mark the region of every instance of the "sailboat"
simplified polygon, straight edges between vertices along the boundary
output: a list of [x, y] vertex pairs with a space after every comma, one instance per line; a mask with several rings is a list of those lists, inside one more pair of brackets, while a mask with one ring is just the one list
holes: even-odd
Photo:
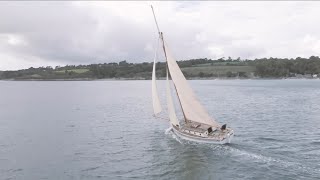
[[[166, 95], [169, 120], [173, 132], [179, 137], [184, 140], [215, 144], [223, 144], [230, 143], [234, 135], [234, 131], [225, 124], [221, 126], [213, 117], [212, 118], [197, 98], [191, 87], [182, 72], [164, 40], [163, 34], [160, 30], [157, 22], [153, 7], [151, 6], [159, 35], [157, 49], [154, 58], [152, 77], [152, 91], [153, 107], [155, 118], [162, 110], [160, 100], [157, 90], [156, 77], [156, 63], [159, 40], [162, 47], [166, 61]], [[172, 90], [170, 81], [172, 83], [178, 100], [180, 105], [180, 109], [182, 110], [183, 118], [182, 120], [178, 120], [171, 92]]]

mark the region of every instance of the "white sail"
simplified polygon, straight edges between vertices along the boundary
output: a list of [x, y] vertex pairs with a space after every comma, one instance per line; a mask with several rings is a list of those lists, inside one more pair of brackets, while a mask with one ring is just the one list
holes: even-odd
[[168, 74], [168, 69], [167, 72], [167, 76], [166, 81], [167, 85], [166, 89], [167, 89], [166, 95], [167, 93], [167, 101], [168, 111], [169, 117], [171, 124], [175, 125], [179, 125], [179, 122], [176, 115], [174, 106], [172, 98], [170, 84]]
[[152, 93], [153, 105], [154, 115], [155, 115], [161, 112], [162, 110], [161, 105], [158, 94], [157, 90], [156, 79], [156, 63], [158, 48], [159, 44], [159, 40], [158, 39], [156, 51], [155, 53], [153, 66], [152, 79]]
[[167, 61], [171, 77], [172, 80], [176, 88], [177, 93], [180, 101], [185, 118], [192, 121], [201, 123], [209, 125], [216, 127], [219, 127], [219, 124], [211, 117], [210, 116], [206, 110], [197, 99], [192, 89], [189, 85], [186, 79], [180, 69], [176, 61], [171, 54], [166, 44], [163, 42], [167, 59]]

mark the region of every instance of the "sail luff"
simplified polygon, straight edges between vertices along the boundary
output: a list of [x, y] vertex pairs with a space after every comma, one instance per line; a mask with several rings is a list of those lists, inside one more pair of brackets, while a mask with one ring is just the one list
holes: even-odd
[[168, 111], [169, 117], [171, 124], [175, 125], [179, 125], [179, 122], [176, 115], [174, 106], [172, 98], [170, 85], [168, 69], [167, 70], [167, 74], [166, 81], [167, 85], [166, 87], [167, 101]]
[[176, 88], [177, 93], [184, 113], [186, 120], [207, 124], [215, 127], [219, 127], [220, 126], [208, 113], [198, 100], [183, 74], [174, 58], [172, 56], [168, 48], [163, 39], [163, 35], [161, 33], [161, 39], [163, 44], [163, 48], [165, 52], [167, 63], [172, 80]]
[[[164, 54], [167, 62], [167, 56], [165, 46], [163, 42], [164, 42], [163, 37], [163, 33], [161, 32], [159, 32], [160, 38], [162, 41], [161, 40], [162, 44], [162, 47], [164, 51]], [[178, 96], [179, 103], [181, 107], [182, 112], [183, 112], [184, 119], [186, 122], [186, 119], [184, 111], [182, 107], [181, 101], [180, 100], [180, 96], [179, 98], [178, 94], [175, 84], [173, 82], [175, 90], [175, 91], [177, 94], [177, 98]], [[168, 76], [168, 71], [169, 67], [168, 66], [168, 61], [167, 63], [167, 67], [166, 65], [167, 70], [167, 74]]]
[[152, 79], [152, 93], [153, 105], [154, 115], [155, 115], [161, 112], [162, 110], [161, 105], [158, 94], [157, 90], [156, 77], [156, 63], [157, 55], [159, 44], [159, 40], [158, 38], [156, 51], [155, 53], [153, 66]]

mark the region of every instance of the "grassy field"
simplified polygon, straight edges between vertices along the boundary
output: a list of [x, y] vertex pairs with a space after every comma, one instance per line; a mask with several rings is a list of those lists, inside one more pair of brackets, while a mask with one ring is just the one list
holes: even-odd
[[213, 74], [226, 74], [227, 72], [238, 73], [236, 72], [241, 72], [250, 73], [255, 71], [255, 67], [251, 66], [198, 66], [196, 67], [190, 67], [182, 68], [182, 71], [192, 75], [197, 75], [201, 72], [208, 74], [212, 73]]
[[[74, 69], [70, 70], [67, 70], [67, 72], [71, 72], [78, 73], [79, 74], [84, 73], [90, 70], [88, 69]], [[60, 74], [65, 73], [65, 70], [62, 70], [58, 71], [54, 71], [59, 74], [60, 72]]]
[[242, 62], [212, 62], [214, 63], [209, 63], [201, 64], [193, 65], [193, 67], [197, 67], [212, 66], [241, 66], [245, 64]]

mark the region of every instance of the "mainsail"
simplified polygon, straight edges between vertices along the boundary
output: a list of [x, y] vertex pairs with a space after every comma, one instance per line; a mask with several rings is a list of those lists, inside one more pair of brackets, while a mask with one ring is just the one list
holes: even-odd
[[195, 122], [197, 122], [209, 125], [216, 127], [220, 127], [220, 125], [212, 118], [210, 116], [203, 106], [201, 104], [197, 99], [194, 93], [180, 69], [176, 61], [171, 54], [168, 48], [163, 39], [162, 32], [161, 35], [161, 39], [163, 43], [163, 47], [164, 49], [171, 78], [175, 86], [181, 105], [182, 110], [184, 115], [186, 119]]
[[167, 92], [166, 91], [167, 97], [167, 101], [168, 111], [170, 122], [174, 125], [179, 125], [179, 122], [176, 115], [174, 106], [172, 98], [170, 85], [168, 69], [167, 71], [167, 75], [166, 79], [167, 87], [166, 86]]
[[154, 115], [155, 115], [161, 112], [162, 110], [158, 94], [157, 90], [156, 79], [156, 63], [158, 48], [159, 44], [159, 40], [158, 39], [156, 51], [155, 53], [153, 66], [152, 79], [152, 93], [153, 105]]

